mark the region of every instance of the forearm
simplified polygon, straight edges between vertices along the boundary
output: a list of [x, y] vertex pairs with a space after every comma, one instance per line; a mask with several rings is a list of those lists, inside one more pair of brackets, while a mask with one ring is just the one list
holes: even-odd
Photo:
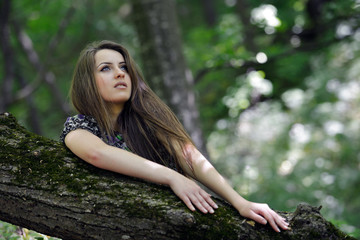
[[222, 175], [206, 160], [200, 164], [194, 166], [194, 170], [196, 179], [217, 194], [227, 201], [237, 209], [240, 210], [241, 206], [245, 204], [248, 201], [242, 197], [233, 189]]
[[85, 130], [78, 129], [69, 133], [65, 138], [65, 144], [69, 147], [72, 152], [82, 159], [97, 167], [126, 175], [135, 177], [161, 184], [168, 185], [174, 192], [187, 206], [191, 210], [195, 211], [195, 207], [205, 213], [209, 212], [212, 213], [217, 206], [212, 200], [209, 194], [202, 189], [193, 181], [179, 173], [171, 169], [124, 150], [107, 145], [99, 138]]
[[80, 129], [71, 132], [65, 137], [65, 142], [72, 152], [85, 161], [97, 167], [130, 176], [165, 185], [169, 185], [172, 178], [176, 177], [180, 174], [173, 170], [129, 152], [125, 150], [110, 146], [105, 143], [97, 137], [85, 130]]
[[133, 177], [139, 178], [156, 183], [160, 184], [169, 185], [171, 179], [175, 174], [180, 174], [175, 171], [171, 169], [164, 166], [143, 158], [130, 152], [110, 146], [105, 149], [101, 151], [98, 162], [95, 161], [93, 165], [103, 169], [109, 170]]
[[191, 160], [194, 172], [187, 168], [187, 173], [188, 173], [197, 180], [214, 192], [223, 198], [239, 210], [247, 201], [236, 192], [229, 184], [226, 180], [212, 165], [194, 146], [189, 147], [189, 145], [186, 150]]
[[[260, 223], [264, 224], [269, 223], [275, 231], [280, 232], [279, 226], [280, 227], [285, 230], [288, 229], [288, 223], [279, 215], [271, 209], [269, 207], [267, 204], [261, 204], [248, 201], [239, 195], [227, 182], [217, 171], [210, 163], [195, 147], [190, 145], [186, 147], [185, 151], [190, 159], [192, 163], [193, 169], [192, 176], [194, 177], [203, 184], [226, 200], [237, 209], [242, 216], [250, 218]], [[187, 173], [191, 174], [191, 170], [187, 169]]]

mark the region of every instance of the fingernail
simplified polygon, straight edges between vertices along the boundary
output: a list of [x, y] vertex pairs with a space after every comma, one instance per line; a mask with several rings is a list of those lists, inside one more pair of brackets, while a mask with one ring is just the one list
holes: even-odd
[[216, 210], [218, 207], [218, 205], [216, 203], [215, 206]]
[[211, 208], [209, 212], [211, 213], [214, 213], [214, 210], [212, 209]]

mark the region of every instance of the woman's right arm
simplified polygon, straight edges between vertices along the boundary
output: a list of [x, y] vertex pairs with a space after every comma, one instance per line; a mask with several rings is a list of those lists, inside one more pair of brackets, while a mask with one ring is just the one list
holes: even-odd
[[65, 145], [76, 155], [87, 162], [97, 167], [130, 176], [143, 179], [152, 182], [169, 186], [174, 192], [191, 210], [195, 210], [194, 206], [205, 213], [213, 211], [209, 204], [216, 209], [216, 205], [205, 191], [198, 186], [195, 182], [175, 171], [169, 168], [146, 159], [125, 150], [107, 145], [98, 137], [86, 130], [81, 129], [77, 129], [68, 133], [65, 138]]

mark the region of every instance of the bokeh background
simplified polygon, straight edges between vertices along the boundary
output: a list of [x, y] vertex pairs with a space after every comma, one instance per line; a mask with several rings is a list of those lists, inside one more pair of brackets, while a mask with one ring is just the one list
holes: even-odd
[[[165, 101], [171, 103], [171, 96], [166, 92], [186, 91], [196, 98], [191, 107], [196, 113], [198, 123], [188, 130], [201, 132], [202, 140], [207, 148], [202, 148], [216, 167], [230, 182], [239, 193], [249, 200], [268, 203], [273, 209], [293, 211], [301, 201], [316, 206], [322, 205], [322, 214], [343, 230], [355, 237], [360, 237], [360, 152], [360, 27], [360, 0], [268, 0], [202, 0], [198, 1], [174, 0], [75, 0], [71, 1], [25, 0], [2, 0], [0, 20], [1, 55], [0, 64], [0, 112], [11, 112], [27, 129], [52, 139], [58, 139], [66, 117], [75, 114], [69, 101], [68, 94], [73, 69], [80, 51], [87, 43], [97, 40], [107, 39], [121, 43], [127, 47], [142, 69], [149, 83]], [[174, 89], [168, 89], [169, 85], [161, 84], [162, 79], [158, 69], [167, 64], [159, 56], [145, 53], [157, 42], [160, 53], [166, 54], [171, 51], [180, 52], [180, 63], [170, 65], [170, 71], [185, 70], [187, 81]], [[16, 239], [15, 227], [0, 221], [0, 236]], [[176, 35], [175, 44], [165, 45], [167, 35], [156, 35], [157, 26]], [[175, 21], [168, 21], [162, 14], [165, 10], [174, 15]], [[146, 25], [143, 17], [153, 14], [151, 24]], [[154, 35], [145, 35], [146, 31], [154, 31]], [[173, 102], [175, 113], [181, 114]]]

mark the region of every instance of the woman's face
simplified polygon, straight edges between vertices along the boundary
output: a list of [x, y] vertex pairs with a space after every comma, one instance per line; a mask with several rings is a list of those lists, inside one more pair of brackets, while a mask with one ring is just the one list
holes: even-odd
[[98, 51], [95, 55], [95, 72], [94, 74], [96, 82], [97, 87], [103, 99], [107, 102], [112, 104], [113, 110], [116, 114], [120, 113], [124, 106], [125, 102], [129, 100], [131, 95], [131, 87], [132, 89], [131, 79], [128, 73], [128, 69], [122, 54], [114, 50], [108, 49], [103, 49]]

